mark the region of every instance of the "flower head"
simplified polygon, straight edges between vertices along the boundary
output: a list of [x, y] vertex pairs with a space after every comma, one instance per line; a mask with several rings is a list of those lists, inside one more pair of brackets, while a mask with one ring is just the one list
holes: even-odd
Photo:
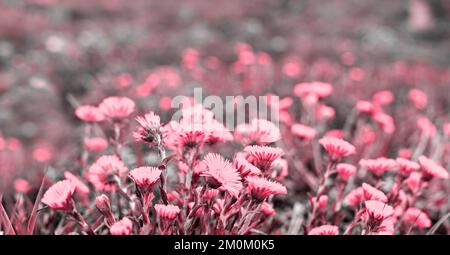
[[420, 156], [419, 158], [419, 162], [425, 174], [426, 174], [431, 177], [434, 177], [440, 179], [448, 179], [449, 175], [446, 169], [439, 165], [431, 159], [425, 156]]
[[90, 190], [88, 186], [82, 182], [80, 178], [71, 173], [72, 172], [65, 171], [64, 173], [64, 177], [68, 180], [70, 180], [75, 187], [76, 192], [83, 195], [89, 194]]
[[395, 169], [397, 165], [395, 160], [382, 157], [375, 159], [364, 159], [360, 160], [359, 164], [363, 167], [372, 172], [379, 175], [383, 174], [385, 171], [390, 170], [395, 170]]
[[367, 183], [363, 183], [362, 186], [364, 193], [364, 199], [367, 200], [375, 200], [383, 202], [387, 202], [388, 200], [387, 196], [381, 191]]
[[348, 156], [353, 155], [356, 151], [354, 146], [348, 142], [342, 139], [331, 137], [324, 137], [319, 140], [319, 144], [321, 144], [329, 154], [332, 160], [337, 161], [341, 158], [344, 157]]
[[248, 124], [241, 124], [236, 127], [235, 133], [235, 137], [236, 141], [241, 142], [245, 145], [255, 144], [260, 145], [264, 145], [272, 143], [277, 141], [281, 139], [281, 134], [279, 128], [269, 121], [262, 119], [254, 119]]
[[394, 209], [390, 206], [386, 204], [383, 202], [375, 200], [368, 200], [370, 201], [365, 201], [365, 207], [369, 217], [369, 221], [373, 221], [378, 223], [379, 224], [386, 219], [390, 217], [394, 214]]
[[254, 176], [250, 176], [246, 178], [248, 185], [247, 187], [248, 191], [255, 200], [261, 202], [265, 200], [268, 197], [272, 195], [283, 194], [287, 194], [287, 190], [285, 186], [277, 182], [266, 179], [268, 178]]
[[279, 158], [285, 153], [282, 149], [274, 147], [262, 146], [252, 145], [254, 146], [248, 146], [244, 148], [244, 151], [249, 154], [248, 161], [257, 167], [263, 172], [268, 172], [271, 168], [273, 162]]
[[127, 217], [125, 217], [119, 221], [115, 222], [110, 228], [110, 231], [112, 235], [130, 235], [132, 232], [133, 224], [131, 220]]
[[316, 136], [317, 132], [314, 128], [300, 124], [293, 124], [291, 127], [291, 133], [301, 139], [310, 140], [314, 138]]
[[431, 221], [426, 213], [419, 209], [410, 207], [406, 211], [403, 218], [404, 222], [408, 224], [415, 225], [419, 228], [422, 229], [431, 227], [432, 222]]
[[101, 151], [105, 150], [108, 146], [108, 141], [105, 139], [101, 137], [91, 137], [93, 138], [88, 138], [84, 140], [84, 147], [89, 151]]
[[178, 206], [172, 205], [156, 204], [154, 207], [157, 215], [161, 218], [169, 220], [173, 220], [177, 217], [180, 212], [180, 208]]
[[413, 89], [409, 91], [408, 96], [409, 99], [414, 105], [417, 109], [423, 109], [427, 106], [428, 102], [428, 98], [426, 93], [421, 90], [417, 89]]
[[400, 173], [405, 176], [409, 176], [412, 172], [416, 172], [420, 167], [421, 166], [417, 163], [404, 158], [399, 157], [396, 160], [398, 167], [399, 165]]
[[234, 167], [238, 170], [243, 177], [250, 175], [260, 175], [262, 171], [255, 166], [248, 162], [248, 161], [243, 153], [237, 153], [234, 159], [233, 163]]
[[226, 191], [233, 196], [237, 196], [242, 188], [242, 184], [241, 179], [237, 170], [232, 166], [231, 162], [223, 158], [221, 155], [217, 154], [210, 153], [205, 156], [204, 161], [207, 167], [207, 171], [203, 172], [202, 175], [208, 177], [208, 184], [213, 188], [219, 188]]
[[83, 121], [88, 122], [100, 122], [105, 120], [105, 117], [101, 110], [98, 107], [89, 105], [82, 105], [84, 106], [79, 106], [75, 111], [75, 115], [80, 119]]
[[135, 110], [135, 103], [131, 99], [124, 97], [109, 97], [105, 99], [100, 103], [99, 107], [102, 113], [107, 117], [113, 120], [118, 120], [123, 119], [131, 115]]
[[321, 225], [323, 226], [316, 227], [312, 229], [308, 232], [308, 235], [338, 235], [339, 233], [338, 227], [333, 225]]
[[148, 143], [152, 145], [160, 145], [162, 137], [161, 130], [160, 117], [153, 112], [149, 112], [143, 116], [138, 116], [136, 119], [139, 125], [136, 132], [135, 131], [133, 135], [136, 141], [142, 141]]
[[115, 183], [114, 176], [121, 176], [127, 172], [128, 172], [128, 168], [124, 164], [117, 156], [113, 155], [104, 155], [99, 158], [88, 170], [87, 177], [88, 181], [92, 183], [96, 189], [100, 191], [103, 190], [113, 190], [115, 187]]
[[42, 198], [41, 202], [47, 205], [51, 208], [57, 210], [62, 210], [67, 211], [72, 209], [72, 204], [71, 200], [73, 195], [75, 191], [75, 187], [70, 180], [64, 180], [56, 183], [49, 188], [44, 194]]
[[344, 181], [346, 181], [351, 177], [356, 174], [357, 169], [356, 168], [356, 167], [350, 164], [344, 163], [338, 163], [336, 167], [336, 171], [341, 179]]
[[154, 167], [140, 167], [134, 169], [130, 171], [129, 176], [137, 186], [140, 190], [142, 192], [145, 190], [151, 190], [156, 182], [158, 181], [160, 176], [161, 176], [162, 171]]
[[358, 188], [352, 190], [345, 196], [344, 201], [347, 204], [351, 206], [356, 207], [364, 200], [364, 190], [362, 187], [358, 187]]
[[322, 82], [312, 82], [308, 83], [300, 83], [294, 86], [294, 94], [299, 97], [315, 96], [315, 97], [319, 98], [323, 98], [328, 96], [332, 94], [333, 90], [333, 86], [331, 84]]

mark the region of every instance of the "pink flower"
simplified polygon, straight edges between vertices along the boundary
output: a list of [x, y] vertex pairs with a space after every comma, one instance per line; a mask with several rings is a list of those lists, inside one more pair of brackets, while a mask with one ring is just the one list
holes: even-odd
[[331, 137], [324, 137], [319, 140], [319, 144], [321, 144], [329, 154], [331, 159], [331, 160], [336, 161], [343, 157], [349, 156], [355, 154], [356, 150], [354, 146], [348, 142], [342, 139]]
[[361, 187], [359, 187], [355, 189], [350, 191], [346, 196], [344, 199], [344, 202], [349, 205], [355, 207], [357, 207], [364, 199], [364, 189]]
[[99, 108], [94, 106], [86, 105], [82, 105], [84, 106], [79, 106], [75, 111], [75, 115], [80, 119], [83, 121], [88, 122], [100, 122], [105, 120], [105, 117]]
[[233, 164], [235, 168], [239, 171], [242, 177], [248, 176], [249, 175], [261, 175], [261, 173], [262, 173], [260, 169], [248, 162], [243, 153], [237, 153], [234, 159]]
[[315, 96], [318, 98], [323, 98], [327, 97], [332, 94], [333, 90], [333, 86], [331, 84], [322, 82], [311, 82], [309, 83], [300, 83], [295, 85], [294, 90], [294, 94], [299, 97]]
[[287, 190], [286, 187], [281, 184], [280, 183], [269, 180], [263, 177], [251, 176], [250, 176], [246, 178], [248, 185], [247, 187], [248, 191], [251, 195], [256, 201], [261, 202], [265, 200], [268, 197], [272, 195], [285, 194], [287, 194]]
[[336, 171], [339, 175], [342, 180], [345, 181], [346, 181], [351, 177], [356, 174], [357, 169], [356, 168], [356, 167], [350, 164], [344, 163], [338, 163], [336, 167]]
[[300, 124], [293, 124], [291, 127], [291, 133], [301, 139], [310, 140], [314, 138], [316, 136], [317, 132], [314, 128]]
[[132, 114], [135, 110], [135, 103], [131, 99], [124, 97], [109, 97], [105, 99], [100, 103], [99, 107], [102, 113], [107, 117], [113, 120], [118, 120], [126, 118]]
[[449, 175], [446, 169], [436, 163], [432, 160], [425, 156], [420, 156], [419, 158], [419, 162], [423, 170], [427, 175], [431, 177], [435, 177], [439, 179], [448, 179]]
[[343, 139], [345, 135], [343, 130], [335, 129], [334, 129], [327, 131], [324, 135], [324, 137], [332, 137], [340, 139]]
[[274, 208], [273, 209], [272, 205], [266, 202], [264, 202], [261, 204], [260, 211], [262, 212], [266, 215], [268, 216], [272, 216], [276, 214], [276, 212]]
[[376, 112], [372, 114], [372, 117], [375, 122], [379, 125], [380, 125], [383, 130], [386, 134], [392, 134], [395, 132], [396, 128], [393, 118], [387, 114], [381, 111], [376, 111]]
[[144, 192], [152, 189], [154, 185], [159, 179], [161, 175], [162, 171], [158, 169], [155, 167], [140, 167], [134, 169], [130, 171], [129, 176], [137, 186], [143, 194], [148, 192]]
[[395, 170], [395, 169], [397, 165], [395, 160], [382, 157], [381, 158], [373, 159], [364, 159], [360, 160], [359, 164], [363, 167], [374, 173], [378, 175], [381, 175], [388, 170]]
[[381, 191], [377, 189], [369, 184], [365, 183], [363, 183], [362, 186], [364, 193], [364, 199], [367, 200], [374, 200], [383, 202], [387, 202], [388, 200], [387, 196]]
[[328, 121], [334, 118], [336, 113], [335, 109], [332, 107], [328, 106], [324, 104], [319, 104], [316, 109], [316, 118], [320, 121]]
[[172, 205], [156, 204], [154, 207], [157, 215], [161, 218], [169, 220], [173, 220], [177, 217], [180, 212], [180, 208], [178, 206]]
[[308, 235], [338, 235], [339, 233], [338, 227], [333, 225], [321, 225], [323, 226], [316, 227], [309, 231]]
[[420, 187], [422, 177], [422, 173], [418, 172], [414, 172], [409, 175], [410, 176], [406, 179], [406, 183], [409, 189], [414, 192], [418, 191]]
[[87, 151], [102, 151], [108, 148], [108, 141], [105, 139], [101, 137], [91, 137], [93, 138], [88, 138], [84, 140], [84, 145]]
[[57, 210], [69, 211], [73, 208], [72, 197], [75, 191], [75, 187], [70, 180], [64, 180], [56, 183], [49, 188], [44, 194], [42, 198], [41, 202], [47, 205], [51, 208]]
[[153, 112], [149, 112], [143, 116], [138, 116], [136, 119], [139, 125], [136, 132], [135, 131], [133, 135], [136, 141], [142, 141], [148, 143], [152, 145], [159, 145], [161, 142], [161, 130], [160, 117]]
[[423, 109], [427, 106], [428, 100], [427, 94], [421, 90], [417, 89], [413, 89], [409, 91], [408, 96], [408, 97], [413, 103], [417, 109]]
[[31, 189], [30, 185], [28, 181], [23, 179], [18, 179], [14, 181], [14, 187], [17, 192], [22, 193], [27, 193]]
[[235, 133], [235, 137], [236, 141], [241, 142], [245, 145], [253, 144], [262, 145], [273, 143], [281, 139], [281, 134], [279, 128], [275, 126], [272, 122], [262, 119], [253, 119], [250, 124], [241, 124], [236, 127]]
[[444, 135], [447, 135], [445, 136], [450, 137], [450, 123], [445, 123], [443, 126], [443, 131]]
[[394, 214], [394, 209], [390, 206], [383, 202], [376, 200], [368, 200], [370, 201], [365, 201], [365, 207], [369, 217], [369, 222], [372, 221], [380, 223]]
[[71, 172], [65, 171], [64, 173], [64, 177], [68, 180], [70, 180], [75, 187], [77, 193], [84, 195], [89, 194], [90, 190], [88, 186], [81, 181], [80, 178], [72, 174]]
[[279, 148], [264, 146], [259, 146], [256, 145], [252, 146], [248, 146], [244, 148], [244, 151], [249, 155], [248, 159], [250, 163], [251, 163], [257, 167], [263, 172], [268, 172], [271, 168], [273, 162], [284, 154], [283, 150]]
[[431, 227], [432, 222], [431, 221], [425, 212], [417, 208], [411, 208], [408, 208], [403, 217], [404, 222], [408, 224], [415, 225], [421, 229], [427, 228]]
[[119, 221], [115, 222], [110, 228], [110, 231], [112, 235], [129, 235], [132, 233], [133, 225], [132, 221], [129, 218], [125, 217]]
[[382, 106], [391, 104], [394, 98], [394, 96], [392, 92], [388, 90], [381, 90], [383, 91], [379, 91], [374, 94], [372, 99], [373, 99], [374, 104], [377, 105]]
[[427, 117], [423, 116], [419, 116], [417, 120], [417, 127], [422, 131], [420, 132], [424, 133], [427, 137], [432, 138], [434, 137], [437, 131], [435, 126]]
[[362, 113], [366, 113], [370, 114], [374, 112], [375, 107], [371, 102], [363, 100], [358, 100], [356, 104], [356, 108], [358, 112]]
[[86, 176], [87, 180], [93, 184], [96, 189], [100, 191], [105, 190], [113, 190], [115, 187], [115, 183], [114, 176], [121, 176], [127, 172], [128, 172], [128, 168], [124, 164], [117, 156], [113, 155], [106, 155], [100, 157], [89, 169]]
[[242, 184], [241, 179], [238, 172], [232, 165], [229, 160], [224, 159], [221, 155], [217, 154], [210, 153], [205, 156], [204, 161], [208, 168], [208, 170], [201, 175], [208, 177], [208, 183], [211, 187], [215, 189], [219, 188], [226, 191], [233, 196], [237, 196], [242, 188]]
[[400, 173], [405, 176], [409, 176], [412, 172], [416, 172], [420, 167], [421, 166], [417, 163], [404, 158], [399, 157], [396, 160], [398, 167], [399, 165]]

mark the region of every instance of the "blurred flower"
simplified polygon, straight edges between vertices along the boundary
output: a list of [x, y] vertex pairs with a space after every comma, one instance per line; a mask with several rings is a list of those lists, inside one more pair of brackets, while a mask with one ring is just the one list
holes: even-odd
[[356, 168], [356, 167], [350, 164], [344, 163], [340, 163], [336, 165], [336, 170], [339, 175], [340, 178], [344, 181], [346, 181], [351, 177], [356, 174], [357, 169]]
[[291, 127], [291, 133], [301, 139], [309, 140], [313, 139], [316, 135], [317, 133], [315, 129], [301, 124], [293, 124]]
[[411, 225], [419, 227], [421, 229], [427, 228], [431, 227], [432, 223], [426, 213], [419, 209], [410, 207], [406, 211], [403, 218], [404, 222]]
[[86, 138], [84, 141], [84, 145], [87, 151], [102, 151], [108, 148], [108, 141], [105, 139], [101, 137], [94, 137], [90, 138]]
[[345, 140], [332, 137], [324, 137], [319, 140], [319, 144], [321, 144], [329, 154], [331, 159], [331, 160], [336, 161], [340, 160], [343, 157], [349, 156], [354, 154], [356, 150], [354, 146]]
[[396, 161], [392, 159], [388, 159], [383, 157], [375, 159], [364, 159], [360, 160], [359, 164], [363, 167], [372, 172], [378, 175], [382, 174], [388, 170], [395, 170], [397, 166]]
[[439, 179], [448, 179], [449, 177], [447, 170], [430, 159], [425, 156], [420, 156], [419, 158], [419, 162], [425, 174], [429, 175], [431, 177], [435, 177]]
[[102, 113], [107, 117], [113, 120], [118, 120], [123, 119], [131, 115], [135, 110], [135, 103], [131, 99], [124, 97], [110, 97], [106, 98], [100, 103], [99, 107]]
[[88, 122], [99, 122], [104, 121], [105, 117], [102, 112], [98, 107], [87, 105], [82, 105], [84, 106], [80, 106], [76, 109], [75, 114], [77, 117], [83, 121]]
[[93, 184], [96, 189], [100, 191], [104, 190], [108, 191], [109, 190], [114, 190], [116, 183], [114, 176], [121, 176], [128, 172], [128, 168], [124, 164], [117, 156], [113, 155], [104, 155], [99, 158], [88, 170], [86, 178]]
[[160, 128], [161, 128], [160, 121], [160, 117], [153, 112], [149, 112], [143, 116], [138, 116], [136, 119], [139, 125], [136, 132], [133, 134], [136, 141], [142, 141], [147, 143], [151, 145], [159, 145], [161, 142], [162, 136]]
[[365, 183], [363, 183], [362, 186], [364, 193], [364, 199], [367, 200], [374, 200], [383, 202], [387, 202], [388, 200], [387, 196], [381, 191], [377, 189], [369, 184]]
[[400, 172], [401, 174], [405, 176], [409, 176], [411, 173], [416, 171], [419, 170], [420, 166], [418, 163], [414, 162], [404, 158], [400, 158], [400, 157], [396, 159], [397, 165], [399, 166]]

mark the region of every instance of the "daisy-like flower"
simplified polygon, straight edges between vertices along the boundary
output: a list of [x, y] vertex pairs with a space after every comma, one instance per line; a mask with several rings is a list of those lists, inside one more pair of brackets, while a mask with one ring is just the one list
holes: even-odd
[[355, 154], [356, 150], [354, 146], [348, 142], [342, 139], [331, 137], [324, 137], [319, 140], [319, 144], [321, 144], [329, 154], [331, 159], [331, 160], [336, 161], [340, 160], [343, 157], [349, 156]]
[[82, 105], [84, 106], [79, 106], [75, 111], [75, 115], [81, 120], [87, 122], [100, 122], [105, 120], [105, 117], [101, 110], [98, 107], [89, 105]]
[[100, 103], [99, 107], [101, 111], [106, 117], [111, 119], [114, 120], [118, 120], [123, 119], [131, 115], [135, 110], [135, 105], [134, 101], [128, 98], [124, 97], [110, 97], [106, 98]]
[[339, 233], [338, 227], [333, 225], [321, 225], [323, 226], [316, 227], [312, 229], [308, 232], [308, 235], [338, 235]]
[[259, 202], [263, 201], [268, 197], [272, 195], [285, 194], [287, 194], [287, 190], [285, 186], [277, 182], [269, 180], [263, 177], [252, 176], [248, 176], [246, 180], [248, 184], [247, 188], [249, 193], [251, 194], [252, 198]]
[[344, 201], [347, 204], [354, 207], [358, 207], [358, 206], [364, 199], [364, 189], [361, 187], [355, 188], [357, 189], [352, 190], [345, 196]]
[[84, 140], [84, 147], [89, 151], [102, 151], [108, 148], [108, 141], [105, 139], [101, 137], [91, 137], [93, 138], [88, 138]]
[[387, 202], [388, 200], [387, 196], [383, 193], [383, 192], [367, 183], [363, 183], [362, 186], [364, 193], [364, 199], [367, 200], [375, 200], [383, 202]]
[[160, 117], [153, 112], [149, 112], [143, 116], [139, 116], [135, 119], [138, 123], [137, 131], [134, 132], [133, 135], [136, 141], [142, 141], [147, 143], [151, 145], [160, 145], [162, 137], [161, 130]]
[[417, 208], [412, 208], [412, 207], [407, 209], [403, 217], [404, 222], [408, 224], [414, 225], [421, 229], [427, 228], [431, 227], [432, 222], [431, 221], [426, 213], [421, 210]]
[[391, 206], [380, 201], [376, 200], [369, 200], [365, 202], [364, 203], [367, 213], [369, 217], [369, 222], [374, 223], [377, 225], [381, 224], [381, 222], [390, 217], [394, 214], [394, 208]]
[[248, 146], [244, 148], [244, 151], [249, 154], [248, 161], [260, 169], [263, 173], [266, 172], [270, 172], [271, 167], [273, 162], [279, 158], [285, 153], [282, 149], [274, 147], [262, 146], [254, 145], [252, 146]]
[[378, 175], [381, 175], [388, 170], [395, 170], [395, 169], [397, 165], [395, 160], [382, 157], [375, 159], [364, 159], [360, 160], [359, 164], [363, 167], [372, 172]]
[[327, 97], [332, 94], [333, 90], [333, 86], [331, 84], [322, 82], [311, 82], [307, 83], [300, 83], [295, 85], [294, 90], [294, 94], [299, 97], [315, 96], [315, 97], [319, 98], [323, 98]]
[[235, 133], [235, 137], [236, 141], [243, 143], [245, 145], [255, 144], [260, 145], [264, 145], [268, 144], [273, 143], [281, 139], [281, 134], [279, 128], [274, 124], [268, 120], [260, 119], [253, 119], [250, 124], [241, 124], [236, 127]]
[[313, 128], [305, 125], [299, 124], [293, 124], [291, 127], [291, 133], [301, 139], [307, 140], [311, 140], [314, 139], [317, 133], [317, 131]]
[[204, 125], [205, 130], [209, 131], [208, 132], [206, 139], [206, 143], [210, 144], [217, 144], [217, 143], [233, 141], [234, 137], [231, 133], [223, 124], [218, 121], [214, 119]]
[[448, 179], [449, 175], [446, 169], [439, 165], [431, 159], [425, 156], [420, 156], [419, 158], [419, 162], [425, 174], [426, 174], [430, 177], [434, 177], [440, 179]]
[[142, 200], [143, 198], [144, 206], [148, 206], [149, 200], [152, 194], [152, 191], [155, 184], [159, 179], [161, 175], [162, 171], [154, 167], [140, 167], [134, 169], [130, 171], [129, 176], [133, 181], [136, 185], [138, 193], [137, 194]]
[[176, 151], [178, 154], [182, 155], [196, 148], [200, 148], [204, 145], [208, 138], [208, 134], [201, 125], [194, 125], [184, 120], [180, 121], [182, 122], [171, 121], [164, 126], [163, 126], [161, 130], [163, 134], [163, 142], [165, 146], [172, 150]]
[[99, 158], [89, 169], [86, 176], [89, 182], [91, 182], [97, 190], [101, 191], [106, 189], [106, 191], [115, 189], [115, 183], [114, 176], [121, 176], [127, 172], [128, 172], [128, 168], [124, 164], [117, 156], [113, 155], [104, 155]]
[[250, 175], [259, 175], [262, 173], [260, 169], [248, 162], [243, 153], [237, 153], [234, 159], [233, 164], [235, 168], [239, 171], [242, 177], [244, 177]]
[[420, 166], [419, 164], [410, 160], [403, 158], [400, 157], [396, 159], [397, 165], [399, 166], [400, 172], [403, 176], [409, 176], [410, 174], [419, 170]]
[[115, 222], [110, 228], [110, 233], [113, 235], [129, 235], [132, 233], [133, 225], [132, 221], [129, 218], [125, 217], [119, 221]]
[[203, 161], [206, 165], [208, 169], [201, 175], [207, 177], [208, 183], [211, 187], [215, 189], [219, 188], [226, 191], [233, 196], [237, 196], [242, 188], [242, 184], [241, 179], [237, 170], [232, 166], [231, 162], [223, 158], [221, 155], [217, 154], [210, 153], [205, 156]]
[[72, 197], [74, 193], [76, 188], [70, 180], [64, 180], [56, 183], [49, 188], [44, 194], [42, 198], [41, 202], [47, 205], [51, 208], [57, 210], [69, 211], [73, 209]]
[[338, 163], [336, 167], [336, 171], [341, 179], [344, 181], [346, 181], [351, 177], [356, 174], [357, 169], [356, 168], [356, 167], [350, 164], [344, 163]]
[[80, 195], [85, 195], [89, 194], [90, 190], [88, 186], [82, 182], [80, 178], [72, 174], [71, 172], [65, 171], [64, 173], [64, 177], [68, 180], [70, 180], [75, 187], [77, 193], [82, 194]]
[[180, 208], [178, 206], [172, 205], [157, 204], [154, 206], [157, 216], [158, 216], [163, 219], [172, 220], [173, 220], [177, 217], [180, 212]]

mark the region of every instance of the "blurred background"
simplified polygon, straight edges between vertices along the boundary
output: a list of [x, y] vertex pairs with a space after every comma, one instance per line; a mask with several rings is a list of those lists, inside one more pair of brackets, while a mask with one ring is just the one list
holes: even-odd
[[433, 100], [441, 100], [445, 106], [440, 110], [447, 111], [450, 88], [450, 0], [444, 0], [230, 0], [226, 1], [192, 0], [177, 1], [173, 0], [95, 0], [0, 0], [0, 166], [3, 187], [16, 177], [31, 178], [48, 166], [64, 171], [80, 155], [82, 124], [74, 115], [74, 107], [80, 104], [98, 104], [105, 96], [122, 95], [131, 97], [137, 101], [140, 111], [149, 110], [159, 111], [165, 121], [171, 115], [163, 113], [172, 95], [190, 95], [193, 87], [202, 87], [211, 94], [226, 95], [276, 93], [282, 97], [292, 95], [292, 86], [301, 81], [323, 80], [346, 88], [337, 92], [333, 106], [346, 108], [337, 99], [346, 95], [345, 90], [359, 91], [362, 98], [376, 90], [394, 86], [420, 86], [429, 92], [438, 91]]

